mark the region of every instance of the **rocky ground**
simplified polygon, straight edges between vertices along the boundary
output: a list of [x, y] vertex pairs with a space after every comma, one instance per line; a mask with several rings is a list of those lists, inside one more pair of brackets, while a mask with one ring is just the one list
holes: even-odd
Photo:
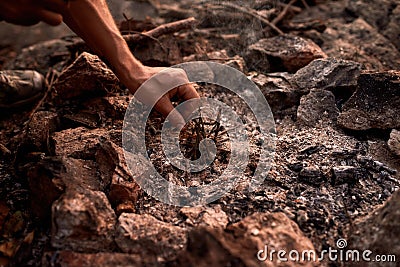
[[[135, 182], [143, 166], [139, 164], [137, 172], [130, 172], [126, 164], [122, 147], [122, 129], [125, 112], [132, 97], [107, 66], [75, 37], [48, 41], [25, 48], [17, 55], [8, 48], [0, 50], [2, 69], [20, 69], [33, 68], [46, 75], [48, 82], [46, 94], [38, 104], [20, 110], [2, 111], [0, 138], [0, 266], [354, 266], [398, 266], [400, 259], [400, 193], [400, 118], [400, 4], [397, 0], [297, 1], [170, 1], [140, 1], [155, 18], [136, 21], [128, 18], [119, 25], [123, 32], [149, 30], [160, 24], [194, 16], [198, 22], [195, 28], [153, 38], [144, 38], [130, 45], [136, 56], [148, 65], [163, 66], [196, 60], [215, 61], [241, 70], [261, 89], [274, 114], [277, 136], [276, 151], [273, 164], [261, 187], [252, 193], [240, 185], [222, 198], [205, 206], [180, 208], [159, 202], [141, 190]], [[304, 251], [311, 249], [320, 252], [330, 247], [337, 250], [339, 238], [347, 240], [346, 249], [371, 250], [374, 254], [395, 255], [398, 263], [355, 263], [341, 261], [295, 262], [259, 261], [256, 253], [263, 248]], [[182, 174], [165, 162], [158, 143], [162, 118], [155, 112], [150, 118], [147, 136], [148, 155], [162, 175], [174, 182], [192, 186], [204, 182], [204, 174]], [[200, 95], [218, 99], [232, 106], [246, 121], [252, 122], [246, 106], [225, 90], [198, 83]], [[222, 137], [218, 159], [209, 172], [215, 178], [230, 156], [229, 141]], [[257, 161], [257, 143], [255, 141], [246, 174], [250, 175]], [[246, 128], [253, 132], [254, 126], [247, 122]], [[190, 135], [185, 132], [182, 137], [186, 141]], [[186, 150], [188, 157], [195, 152]]]

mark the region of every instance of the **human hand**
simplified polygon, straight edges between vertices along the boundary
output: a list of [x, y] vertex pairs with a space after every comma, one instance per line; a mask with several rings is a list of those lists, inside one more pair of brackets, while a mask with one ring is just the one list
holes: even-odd
[[[172, 104], [171, 99], [176, 99], [182, 102], [190, 99], [199, 98], [199, 95], [193, 86], [189, 81], [185, 71], [183, 69], [175, 68], [145, 67], [136, 77], [137, 83], [141, 85], [140, 91], [134, 89], [130, 91], [134, 93], [136, 98], [143, 103], [147, 105], [152, 106], [166, 118], [168, 114], [172, 124], [177, 127], [185, 125], [185, 121], [182, 116], [188, 114], [181, 114], [176, 110]], [[190, 113], [189, 109], [187, 112]]]
[[[82, 0], [78, 1], [70, 1], [68, 8], [64, 8], [63, 13], [65, 23], [87, 42], [90, 47], [99, 55], [105, 58], [113, 68], [114, 72], [120, 80], [135, 96], [139, 100], [143, 103], [153, 107], [165, 117], [169, 116], [168, 118], [174, 126], [183, 126], [185, 122], [181, 114], [175, 110], [171, 102], [171, 98], [176, 98], [181, 101], [185, 101], [194, 98], [199, 98], [199, 96], [194, 88], [190, 83], [184, 70], [176, 68], [157, 68], [144, 66], [141, 62], [134, 57], [127, 44], [116, 26], [104, 0]], [[141, 87], [139, 94], [134, 93]], [[153, 75], [160, 74], [150, 79]]]
[[67, 7], [67, 3], [62, 0], [0, 0], [0, 18], [10, 23], [27, 26], [36, 24], [41, 21], [54, 26], [59, 25], [63, 20], [62, 16], [58, 10]]

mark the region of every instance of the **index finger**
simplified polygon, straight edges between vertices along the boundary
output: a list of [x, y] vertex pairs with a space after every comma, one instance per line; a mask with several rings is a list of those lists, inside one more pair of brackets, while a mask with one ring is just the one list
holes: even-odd
[[195, 98], [200, 98], [200, 97], [197, 91], [194, 87], [192, 83], [187, 83], [189, 84], [185, 84], [178, 87], [177, 91], [177, 95], [182, 101], [187, 100], [189, 100]]
[[[200, 98], [200, 97], [197, 91], [194, 87], [192, 83], [187, 83], [189, 84], [182, 85], [178, 87], [177, 92], [177, 96], [181, 101], [182, 102]], [[189, 117], [193, 112], [193, 111], [197, 110], [200, 105], [198, 101], [190, 101], [190, 103], [186, 104], [180, 111], [181, 115], [186, 119], [190, 118]]]
[[166, 97], [162, 97], [155, 105], [155, 109], [162, 114], [164, 118], [168, 117], [173, 126], [178, 127], [176, 128], [181, 128], [185, 125], [185, 121], [180, 113], [175, 109], [170, 100]]

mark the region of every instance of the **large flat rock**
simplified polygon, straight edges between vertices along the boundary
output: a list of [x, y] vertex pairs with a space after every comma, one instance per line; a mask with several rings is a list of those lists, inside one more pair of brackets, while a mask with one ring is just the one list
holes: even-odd
[[278, 264], [278, 260], [274, 256], [270, 261], [270, 251], [286, 250], [288, 254], [290, 250], [302, 251], [307, 250], [314, 250], [314, 247], [310, 240], [303, 234], [296, 223], [288, 218], [284, 213], [256, 213], [247, 217], [240, 221], [230, 225], [223, 231], [207, 227], [194, 229], [189, 235], [188, 245], [187, 249], [178, 260], [181, 266], [270, 266], [319, 266], [319, 263], [310, 261], [288, 261], [283, 265]]
[[358, 87], [356, 91], [343, 107], [343, 111], [338, 118], [338, 123], [345, 128], [353, 130], [382, 129], [391, 129], [400, 127], [400, 71], [388, 71], [384, 72], [369, 72], [361, 74], [358, 83]]
[[309, 92], [309, 89], [303, 90], [291, 85], [291, 83], [287, 80], [291, 80], [293, 75], [285, 72], [283, 73], [271, 73], [266, 75], [262, 74], [257, 74], [250, 79], [258, 86], [268, 102], [268, 103], [273, 113], [277, 112], [299, 105], [300, 99], [301, 97]]
[[297, 71], [294, 75], [291, 81], [301, 88], [314, 88], [330, 90], [338, 88], [348, 88], [355, 87], [361, 70], [361, 64], [354, 61], [345, 60], [334, 58], [326, 58], [324, 59], [316, 59], [306, 66]]
[[265, 73], [273, 71], [284, 71], [295, 72], [315, 59], [327, 57], [326, 55], [317, 44], [310, 40], [291, 35], [283, 35], [270, 38], [262, 39], [248, 48], [248, 52], [245, 59], [249, 67]]
[[30, 190], [32, 212], [41, 219], [47, 220], [50, 214], [50, 210], [52, 203], [56, 200], [67, 190], [74, 190], [84, 192], [88, 190], [100, 191], [105, 189], [108, 185], [108, 183], [104, 183], [97, 168], [97, 164], [93, 161], [63, 157], [50, 157], [42, 159], [38, 162], [30, 163], [27, 167], [26, 174]]
[[118, 224], [116, 228], [116, 236], [115, 240], [118, 246], [123, 252], [138, 255], [140, 255], [142, 259], [146, 259], [150, 260], [155, 259], [162, 261], [171, 260], [175, 259], [178, 253], [185, 248], [187, 238], [185, 229], [180, 227], [171, 225], [167, 223], [158, 220], [154, 217], [147, 214], [141, 215], [129, 213], [122, 213], [118, 220]]

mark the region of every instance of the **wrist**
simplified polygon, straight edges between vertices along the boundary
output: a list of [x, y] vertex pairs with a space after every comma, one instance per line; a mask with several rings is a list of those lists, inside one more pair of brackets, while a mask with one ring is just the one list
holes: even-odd
[[136, 60], [130, 60], [127, 62], [119, 62], [118, 66], [116, 66], [116, 68], [115, 72], [117, 76], [124, 85], [133, 93], [137, 92], [136, 91], [144, 81], [146, 76], [146, 66], [145, 66], [139, 61], [135, 59]]

